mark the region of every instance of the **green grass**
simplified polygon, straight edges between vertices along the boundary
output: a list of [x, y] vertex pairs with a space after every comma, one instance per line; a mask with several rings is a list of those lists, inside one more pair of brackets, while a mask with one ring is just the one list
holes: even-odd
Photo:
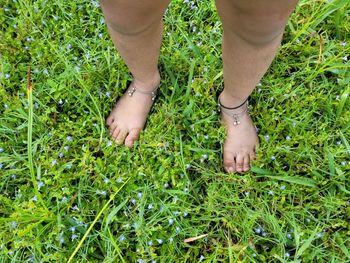
[[[123, 92], [130, 76], [108, 35], [97, 1], [15, 1], [3, 0], [0, 6], [0, 217], [0, 262], [67, 262], [71, 256], [73, 262], [152, 262], [200, 262], [350, 262], [350, 135], [350, 107], [349, 103], [350, 81], [349, 61], [350, 47], [350, 4], [343, 0], [324, 1], [302, 0], [288, 23], [284, 39], [277, 58], [251, 97], [251, 115], [257, 127], [261, 145], [252, 171], [242, 175], [227, 175], [222, 170], [221, 145], [224, 139], [224, 130], [219, 124], [215, 94], [222, 88], [221, 41], [221, 27], [212, 1], [196, 1], [197, 9], [191, 10], [191, 3], [174, 0], [165, 17], [165, 32], [160, 61], [162, 78], [161, 95], [138, 142], [132, 150], [113, 144], [104, 125], [105, 119], [116, 100]], [[27, 93], [27, 71], [31, 67], [32, 92]], [[204, 234], [208, 235], [188, 244], [183, 240]]]

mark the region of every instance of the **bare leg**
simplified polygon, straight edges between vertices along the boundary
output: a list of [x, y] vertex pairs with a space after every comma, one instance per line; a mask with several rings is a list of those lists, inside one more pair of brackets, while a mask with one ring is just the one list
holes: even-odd
[[[162, 16], [169, 2], [168, 0], [101, 0], [101, 6], [106, 19], [107, 24], [110, 35], [116, 47], [133, 76], [133, 84], [138, 90], [148, 92], [153, 90], [160, 84], [160, 77], [158, 69], [158, 61], [163, 29]], [[118, 144], [126, 143], [124, 144], [130, 148], [138, 137], [140, 132], [144, 125], [152, 104], [151, 96], [141, 93], [135, 92], [131, 98], [125, 94], [118, 102], [107, 119], [107, 123], [110, 133]]]
[[[272, 61], [280, 44], [287, 19], [297, 3], [297, 0], [216, 0], [216, 5], [223, 24], [224, 31], [222, 44], [223, 52], [224, 89], [220, 96], [222, 104], [229, 107], [235, 107], [242, 104], [251, 93], [257, 84], [266, 72]], [[256, 158], [256, 148], [259, 144], [259, 140], [257, 136], [255, 127], [248, 113], [243, 116], [239, 125], [234, 126], [231, 118], [225, 114], [222, 114], [222, 120], [226, 127], [227, 135], [224, 145], [224, 167], [227, 172], [236, 172], [248, 171], [251, 165], [251, 160]], [[231, 110], [232, 113], [239, 113], [247, 106], [245, 105], [236, 110]]]

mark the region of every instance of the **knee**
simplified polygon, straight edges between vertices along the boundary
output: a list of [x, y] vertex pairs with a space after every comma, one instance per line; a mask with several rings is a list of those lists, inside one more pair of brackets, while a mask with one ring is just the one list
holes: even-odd
[[265, 7], [258, 10], [251, 9], [247, 9], [236, 7], [233, 22], [229, 30], [238, 37], [244, 41], [250, 44], [257, 46], [264, 46], [276, 41], [280, 41], [282, 35], [286, 24], [290, 14], [293, 10], [293, 6], [289, 6], [281, 8], [278, 9], [270, 10]]
[[152, 29], [155, 23], [155, 22], [148, 19], [143, 20], [142, 22], [138, 21], [132, 21], [129, 19], [122, 16], [118, 17], [117, 16], [112, 19], [108, 20], [107, 21], [108, 26], [114, 31], [122, 35], [133, 36], [139, 35], [144, 33]]
[[150, 30], [159, 22], [154, 16], [152, 12], [147, 13], [134, 10], [128, 7], [124, 8], [121, 6], [117, 8], [108, 5], [113, 5], [108, 1], [101, 1], [101, 6], [109, 29], [114, 31], [122, 35], [133, 36], [142, 34]]
[[280, 41], [280, 39], [284, 31], [285, 25], [287, 19], [281, 19], [278, 17], [255, 17], [249, 20], [243, 19], [240, 20], [240, 23], [234, 26], [231, 31], [235, 34], [235, 36], [239, 38], [245, 42], [254, 46], [264, 46], [276, 41]]

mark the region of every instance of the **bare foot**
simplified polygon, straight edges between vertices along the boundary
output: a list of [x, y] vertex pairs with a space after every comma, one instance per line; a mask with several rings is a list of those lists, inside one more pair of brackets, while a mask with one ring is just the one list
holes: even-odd
[[[250, 169], [252, 160], [256, 159], [256, 149], [259, 145], [259, 141], [254, 123], [252, 121], [247, 110], [240, 118], [240, 124], [234, 126], [234, 121], [233, 117], [228, 115], [241, 113], [243, 111], [248, 107], [246, 103], [238, 109], [231, 110], [221, 109], [221, 117], [226, 129], [226, 139], [223, 148], [224, 169], [230, 173], [247, 171]], [[223, 105], [229, 107], [235, 107], [242, 104], [243, 101], [232, 101], [232, 98], [227, 97], [223, 92], [220, 96], [220, 100]]]
[[[151, 80], [145, 83], [135, 80], [130, 85], [127, 91], [119, 100], [107, 119], [106, 124], [108, 125], [110, 134], [115, 141], [119, 145], [124, 143], [127, 147], [131, 148], [136, 140], [139, 138], [140, 133], [144, 126], [153, 102], [151, 92], [160, 85], [160, 76], [158, 72], [157, 75]], [[136, 90], [131, 96], [127, 93], [131, 91], [134, 86]]]

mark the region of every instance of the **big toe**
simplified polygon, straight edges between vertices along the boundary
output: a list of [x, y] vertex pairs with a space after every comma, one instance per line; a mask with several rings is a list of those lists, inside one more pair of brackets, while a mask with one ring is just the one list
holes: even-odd
[[131, 129], [128, 135], [125, 139], [125, 145], [129, 148], [131, 148], [133, 145], [136, 139], [137, 140], [139, 137], [141, 129], [139, 128], [134, 128], [132, 129]]

